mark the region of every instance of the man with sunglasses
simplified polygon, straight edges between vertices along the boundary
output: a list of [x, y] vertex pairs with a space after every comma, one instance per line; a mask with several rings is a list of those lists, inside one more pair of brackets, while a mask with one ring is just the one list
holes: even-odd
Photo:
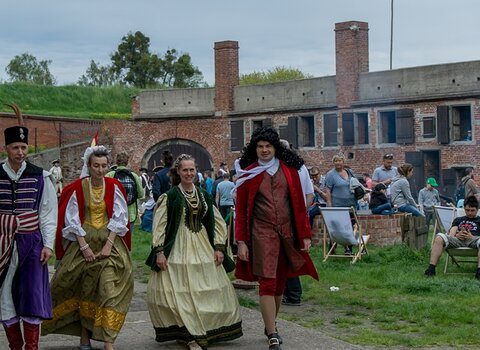
[[388, 188], [391, 183], [393, 178], [398, 175], [397, 167], [393, 166], [393, 154], [385, 154], [383, 157], [383, 165], [375, 169], [372, 176], [372, 185], [374, 188], [377, 184], [382, 183], [387, 186], [387, 198], [389, 195], [389, 188]]

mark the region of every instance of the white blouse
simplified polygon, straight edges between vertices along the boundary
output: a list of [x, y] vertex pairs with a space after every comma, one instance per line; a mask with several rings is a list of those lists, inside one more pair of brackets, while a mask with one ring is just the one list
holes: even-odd
[[[127, 203], [121, 191], [117, 185], [113, 185], [115, 189], [114, 194], [113, 213], [107, 225], [108, 230], [117, 234], [118, 236], [123, 237], [128, 231], [128, 208]], [[76, 190], [70, 198], [66, 208], [64, 227], [62, 230], [62, 237], [71, 241], [76, 241], [76, 236], [85, 236], [86, 232], [82, 227], [79, 215], [79, 208]]]

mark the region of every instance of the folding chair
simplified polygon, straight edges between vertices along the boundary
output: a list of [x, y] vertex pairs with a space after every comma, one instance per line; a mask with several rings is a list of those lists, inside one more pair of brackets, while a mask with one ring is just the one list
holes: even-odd
[[435, 238], [435, 233], [438, 232], [448, 233], [452, 225], [452, 223], [457, 214], [456, 213], [456, 208], [448, 206], [433, 206], [434, 213], [435, 217], [435, 221], [433, 234], [432, 241], [432, 245]]
[[[363, 253], [368, 253], [367, 249], [367, 245], [370, 235], [363, 235], [359, 220], [353, 207], [321, 207], [320, 209], [326, 228], [332, 244], [330, 250], [326, 251], [327, 241], [326, 233], [323, 234], [324, 256], [324, 263], [329, 257], [342, 258], [347, 258], [352, 259], [351, 263], [354, 264], [357, 260], [361, 259]], [[351, 255], [339, 255], [334, 253], [338, 245], [348, 246], [351, 245], [358, 247], [358, 253]], [[352, 226], [352, 219], [354, 219], [355, 224]]]
[[[456, 217], [465, 215], [465, 211], [460, 208], [450, 207], [434, 206], [436, 220], [434, 229], [434, 233], [436, 232], [436, 228], [439, 227], [441, 232], [448, 234], [453, 222]], [[445, 261], [444, 274], [448, 274], [447, 273], [450, 260], [454, 264], [460, 267], [460, 263], [477, 263], [477, 259], [473, 260], [467, 257], [478, 257], [478, 249], [466, 247], [461, 247], [459, 248], [448, 248], [445, 250], [447, 254]], [[432, 239], [432, 245], [435, 237], [435, 233]], [[452, 274], [454, 272], [448, 272]]]

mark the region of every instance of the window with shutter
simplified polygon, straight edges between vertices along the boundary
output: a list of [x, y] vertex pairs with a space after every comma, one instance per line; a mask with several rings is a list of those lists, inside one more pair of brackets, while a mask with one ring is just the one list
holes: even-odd
[[292, 117], [288, 117], [288, 137], [287, 139], [291, 144], [294, 148], [298, 148], [298, 118], [293, 116]]
[[263, 120], [262, 121], [262, 126], [265, 127], [271, 127], [273, 126], [272, 121], [272, 119], [271, 118], [267, 118]]
[[233, 151], [240, 151], [243, 149], [244, 145], [244, 121], [242, 120], [232, 120], [230, 123], [230, 133], [231, 137], [230, 142], [230, 150]]
[[354, 114], [352, 113], [343, 113], [342, 115], [342, 119], [343, 141], [343, 145], [354, 145], [355, 143], [354, 126]]
[[437, 110], [438, 132], [438, 143], [443, 144], [449, 144], [450, 142], [450, 133], [449, 112], [448, 114], [449, 107], [447, 106], [437, 106]]
[[357, 123], [357, 144], [369, 144], [369, 136], [368, 117], [368, 113], [356, 113]]
[[324, 116], [324, 145], [327, 146], [336, 146], [338, 145], [338, 141], [337, 137], [338, 133], [337, 131], [338, 127], [337, 115], [333, 114], [327, 114], [325, 115]]
[[434, 138], [436, 135], [436, 129], [435, 118], [433, 117], [424, 117], [423, 120], [423, 137], [426, 138]]
[[250, 121], [252, 122], [252, 131], [256, 131], [255, 130], [262, 127], [263, 125], [263, 120], [254, 120]]
[[472, 140], [472, 130], [471, 113], [471, 109], [469, 105], [467, 106], [451, 106], [452, 122], [452, 131], [453, 141], [468, 141]]
[[379, 135], [380, 143], [396, 143], [396, 129], [397, 125], [396, 124], [395, 111], [383, 111], [379, 113], [380, 117]]
[[298, 120], [298, 147], [315, 147], [315, 137], [314, 120], [314, 116], [301, 116]]
[[396, 144], [410, 144], [414, 143], [415, 139], [414, 134], [414, 113], [413, 109], [402, 109], [396, 111], [395, 116], [396, 114]]
[[288, 131], [288, 125], [280, 125], [279, 128], [279, 134], [280, 138], [286, 140], [290, 143]]

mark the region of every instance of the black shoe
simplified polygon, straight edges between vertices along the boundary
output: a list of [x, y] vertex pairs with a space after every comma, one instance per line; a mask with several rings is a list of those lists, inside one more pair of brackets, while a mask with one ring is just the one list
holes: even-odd
[[290, 299], [283, 297], [281, 303], [283, 304], [281, 305], [294, 306], [299, 306], [301, 305], [301, 301], [294, 301]]
[[[277, 337], [278, 339], [280, 344], [284, 343], [283, 342], [283, 340], [282, 337], [278, 334], [278, 330], [276, 327], [275, 330], [276, 335], [277, 333]], [[264, 332], [265, 336], [269, 337], [268, 336], [267, 331], [265, 327]]]
[[[430, 267], [426, 269], [424, 273], [426, 277], [432, 277], [436, 275], [436, 273], [435, 269], [431, 269]], [[478, 277], [479, 279], [480, 277], [480, 276]], [[477, 278], [477, 275], [476, 276]]]
[[344, 255], [350, 256], [353, 255], [353, 252], [351, 248], [347, 248], [346, 250], [345, 248]]
[[268, 340], [269, 350], [281, 350], [280, 344], [280, 340], [278, 334], [279, 333], [273, 333], [267, 336]]
[[478, 280], [480, 280], [480, 270], [477, 270], [476, 275], [475, 273], [475, 278]]

